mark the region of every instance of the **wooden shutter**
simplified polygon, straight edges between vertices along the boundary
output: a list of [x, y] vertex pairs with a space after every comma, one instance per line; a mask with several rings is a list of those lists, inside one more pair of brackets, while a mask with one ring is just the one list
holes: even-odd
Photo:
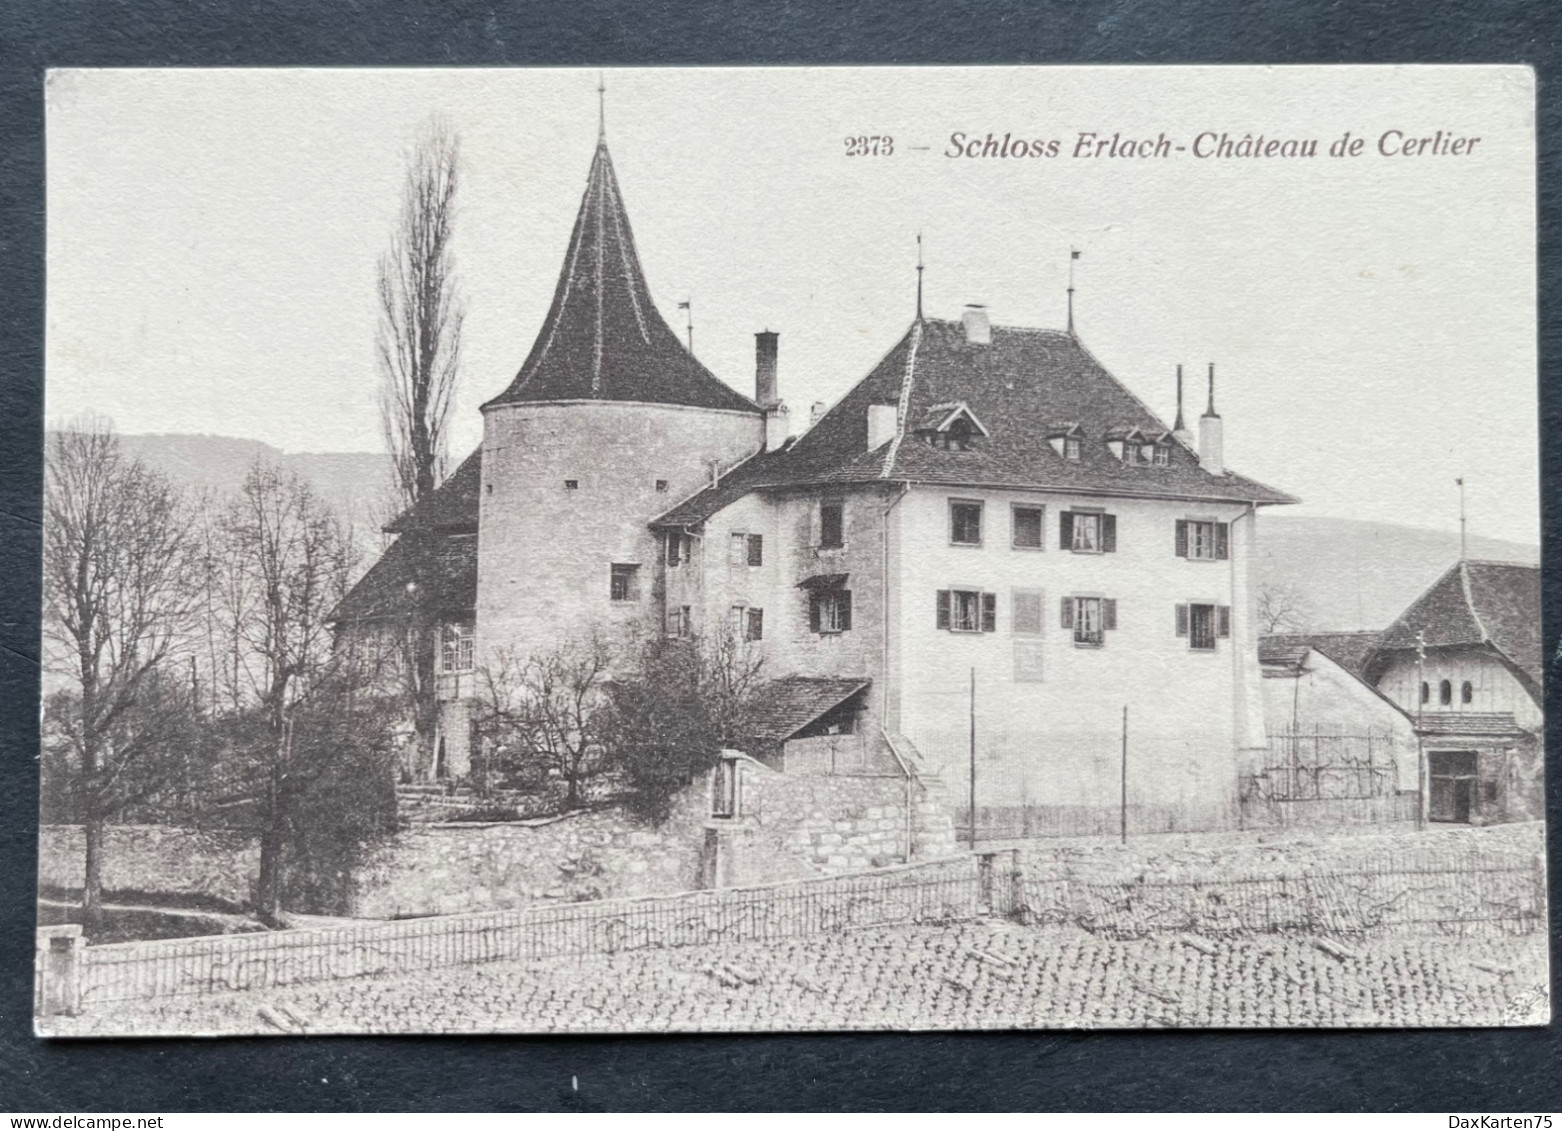
[[1073, 540], [1073, 513], [1067, 510], [1060, 512], [1060, 549], [1067, 550], [1072, 548]]
[[981, 593], [981, 632], [996, 632], [996, 595], [992, 593]]
[[809, 607], [810, 630], [816, 633], [821, 632], [821, 606], [822, 598], [820, 594], [815, 593], [810, 596]]
[[747, 612], [747, 640], [756, 641], [763, 639], [763, 610], [758, 608], [749, 608]]
[[1177, 604], [1175, 612], [1175, 632], [1178, 637], [1187, 637], [1189, 633], [1189, 606], [1185, 604]]
[[1181, 558], [1188, 558], [1188, 520], [1175, 520], [1175, 555]]
[[1103, 552], [1115, 552], [1117, 547], [1117, 539], [1116, 516], [1112, 514], [1102, 514], [1100, 518], [1101, 528], [1101, 548]]
[[1215, 556], [1217, 560], [1227, 560], [1229, 555], [1229, 523], [1214, 523], [1215, 543]]
[[837, 590], [836, 595], [838, 606], [838, 615], [837, 622], [840, 632], [849, 631], [852, 626], [852, 596], [850, 590]]
[[1223, 638], [1227, 638], [1231, 635], [1230, 614], [1230, 606], [1216, 606], [1217, 636]]
[[763, 562], [763, 536], [759, 534], [749, 534], [747, 542], [747, 565], [752, 566], [761, 566]]
[[1061, 599], [1061, 627], [1065, 629], [1072, 629], [1074, 625], [1075, 611], [1074, 598], [1066, 596]]
[[948, 630], [951, 626], [951, 590], [938, 590], [937, 595], [936, 626], [940, 629]]
[[1102, 627], [1104, 631], [1117, 629], [1117, 604], [1116, 599], [1103, 599], [1101, 603], [1102, 611]]

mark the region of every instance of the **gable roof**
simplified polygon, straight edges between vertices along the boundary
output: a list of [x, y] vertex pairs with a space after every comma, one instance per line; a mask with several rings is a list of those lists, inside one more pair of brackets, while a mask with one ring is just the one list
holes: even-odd
[[1345, 632], [1302, 634], [1267, 634], [1260, 637], [1259, 654], [1261, 663], [1294, 666], [1300, 663], [1308, 650], [1316, 650], [1329, 658], [1356, 677], [1364, 680], [1368, 663], [1383, 634], [1373, 631]]
[[523, 402], [589, 400], [646, 402], [756, 412], [756, 404], [719, 380], [694, 357], [660, 315], [652, 299], [640, 263], [605, 139], [599, 140], [550, 308], [529, 355], [508, 389], [482, 407]]
[[[407, 585], [420, 575], [415, 558], [415, 538], [404, 537], [396, 539], [341, 601], [329, 618], [332, 622], [367, 621], [405, 615], [409, 610]], [[468, 617], [475, 610], [477, 587], [477, 538], [474, 534], [440, 535], [431, 547], [431, 560], [421, 579], [422, 584], [433, 586], [432, 608], [441, 615], [453, 618]]]
[[479, 492], [481, 480], [481, 446], [471, 453], [435, 491], [384, 525], [383, 530], [388, 533], [403, 533], [417, 528], [451, 532], [476, 532], [479, 519]]
[[[1108, 430], [1136, 428], [1159, 437], [1169, 430], [1069, 332], [992, 326], [990, 345], [970, 344], [960, 322], [921, 318], [876, 366], [810, 429], [783, 450], [747, 461], [729, 473], [716, 498], [687, 500], [657, 521], [665, 525], [699, 522], [739, 494], [760, 488], [890, 480], [936, 485], [1022, 487], [1093, 494], [1275, 504], [1296, 503], [1294, 497], [1232, 472], [1220, 475], [1203, 470], [1193, 450], [1173, 442], [1167, 466], [1130, 466], [1113, 455], [1104, 442]], [[936, 448], [918, 440], [915, 429], [941, 406], [962, 403], [992, 430], [983, 442], [960, 452]], [[895, 404], [900, 427], [892, 439], [873, 451], [867, 450], [868, 407]], [[1061, 420], [1078, 426], [1083, 439], [1079, 460], [1068, 460], [1047, 442]]]
[[865, 678], [832, 678], [789, 676], [769, 681], [756, 690], [750, 718], [752, 737], [762, 741], [775, 742], [785, 741], [854, 694], [869, 686], [870, 681]]
[[1522, 677], [1532, 695], [1539, 699], [1543, 668], [1541, 635], [1540, 574], [1539, 566], [1493, 561], [1460, 561], [1436, 581], [1384, 632], [1372, 664], [1377, 668], [1390, 653], [1416, 649], [1421, 642], [1427, 647], [1484, 646], [1492, 648]]

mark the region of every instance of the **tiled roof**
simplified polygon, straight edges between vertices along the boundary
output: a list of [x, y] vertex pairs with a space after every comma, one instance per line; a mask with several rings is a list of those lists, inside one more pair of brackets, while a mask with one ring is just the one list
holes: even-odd
[[1261, 662], [1294, 666], [1300, 663], [1307, 650], [1316, 649], [1357, 677], [1364, 678], [1368, 662], [1382, 635], [1378, 632], [1360, 631], [1352, 632], [1301, 634], [1271, 634], [1260, 637], [1259, 650]]
[[[419, 576], [413, 553], [418, 539], [404, 535], [396, 539], [351, 590], [331, 615], [332, 621], [364, 621], [404, 615], [408, 610], [407, 584]], [[433, 560], [421, 581], [434, 587], [433, 607], [441, 615], [454, 618], [470, 616], [475, 608], [477, 584], [477, 538], [471, 534], [436, 536], [433, 546]]]
[[1512, 713], [1460, 712], [1424, 712], [1418, 716], [1412, 716], [1416, 724], [1417, 732], [1424, 735], [1484, 737], [1518, 737], [1528, 733], [1518, 726]]
[[[716, 488], [685, 502], [657, 521], [666, 525], [699, 522], [746, 492], [771, 487], [889, 480], [965, 486], [1012, 486], [1096, 494], [1278, 504], [1295, 502], [1294, 497], [1234, 473], [1218, 475], [1203, 470], [1194, 451], [1173, 442], [1167, 466], [1131, 466], [1114, 457], [1104, 442], [1109, 430], [1136, 428], [1159, 437], [1167, 427], [1102, 366], [1074, 336], [1060, 331], [992, 327], [990, 345], [970, 345], [959, 322], [928, 319], [917, 322], [864, 379], [792, 445], [741, 464]], [[937, 449], [916, 437], [915, 428], [940, 405], [964, 402], [992, 433], [964, 450]], [[866, 450], [869, 405], [897, 405], [902, 432], [874, 451]], [[1065, 459], [1046, 440], [1057, 432], [1059, 420], [1078, 424], [1082, 435], [1080, 460]]]
[[481, 446], [471, 453], [433, 493], [396, 517], [383, 528], [387, 533], [401, 533], [420, 528], [444, 531], [476, 532], [479, 519], [479, 494], [481, 478]]
[[1418, 648], [1418, 635], [1426, 647], [1490, 646], [1520, 675], [1538, 702], [1542, 676], [1540, 573], [1538, 566], [1493, 561], [1463, 561], [1448, 570], [1383, 633], [1377, 656]]
[[762, 741], [775, 742], [783, 741], [870, 684], [866, 678], [847, 678], [841, 679], [789, 676], [773, 680], [761, 687], [755, 694], [752, 718], [753, 737]]
[[531, 351], [511, 385], [488, 405], [542, 401], [579, 400], [636, 401], [757, 412], [756, 404], [715, 377], [687, 349], [657, 311], [645, 280], [605, 140], [599, 142], [550, 308]]

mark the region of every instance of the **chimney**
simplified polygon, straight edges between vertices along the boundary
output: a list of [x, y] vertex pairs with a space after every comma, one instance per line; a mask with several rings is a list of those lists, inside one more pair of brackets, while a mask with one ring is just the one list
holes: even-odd
[[756, 403], [763, 409], [768, 410], [779, 404], [778, 387], [778, 333], [766, 330], [755, 334], [756, 342]]
[[827, 409], [825, 402], [821, 401], [816, 401], [811, 405], [810, 414], [809, 427], [811, 428], [816, 425], [825, 414]]
[[1176, 440], [1191, 450], [1194, 446], [1194, 437], [1192, 431], [1186, 426], [1184, 412], [1183, 373], [1182, 365], [1178, 364], [1176, 370], [1176, 399], [1177, 411], [1173, 431], [1173, 435]]
[[869, 404], [867, 414], [867, 451], [874, 451], [894, 437], [898, 430], [898, 409], [896, 404]]
[[968, 344], [987, 345], [991, 343], [991, 330], [986, 308], [981, 304], [967, 304], [962, 317], [962, 322]]
[[1209, 366], [1209, 392], [1208, 407], [1200, 419], [1199, 458], [1201, 467], [1212, 474], [1223, 475], [1223, 421], [1215, 411], [1214, 396], [1214, 367], [1212, 362]]
[[765, 449], [769, 451], [779, 450], [785, 443], [790, 433], [790, 421], [789, 410], [783, 402], [765, 410], [764, 418], [765, 436]]

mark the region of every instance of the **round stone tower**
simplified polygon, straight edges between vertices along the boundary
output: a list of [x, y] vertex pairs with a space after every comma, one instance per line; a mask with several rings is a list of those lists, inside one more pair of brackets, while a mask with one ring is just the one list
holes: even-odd
[[505, 392], [484, 405], [476, 617], [477, 648], [490, 658], [502, 649], [531, 655], [595, 633], [620, 643], [663, 630], [663, 609], [658, 585], [660, 545], [648, 523], [763, 444], [764, 416], [756, 404], [718, 380], [692, 355], [656, 310], [643, 275], [605, 141], [600, 138], [550, 310], [523, 367]]

